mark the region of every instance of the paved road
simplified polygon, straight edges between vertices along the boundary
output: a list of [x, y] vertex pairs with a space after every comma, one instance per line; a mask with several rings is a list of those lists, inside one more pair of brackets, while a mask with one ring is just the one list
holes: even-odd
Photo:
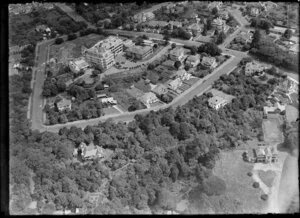
[[68, 127], [75, 126], [83, 128], [89, 125], [94, 125], [98, 124], [101, 120], [102, 122], [110, 118], [117, 122], [119, 121], [126, 122], [133, 120], [136, 114], [140, 114], [144, 115], [148, 113], [153, 110], [154, 111], [161, 110], [159, 109], [164, 109], [171, 106], [176, 108], [178, 105], [182, 105], [186, 103], [190, 100], [196, 95], [201, 95], [210, 88], [214, 81], [218, 79], [222, 75], [232, 71], [242, 58], [240, 57], [236, 57], [232, 56], [230, 60], [227, 61], [220, 66], [211, 74], [203, 80], [200, 80], [196, 83], [189, 89], [175, 99], [169, 104], [167, 104], [147, 109], [140, 110], [132, 112], [125, 112], [121, 114], [113, 114], [93, 119], [76, 121], [71, 123], [63, 124], [59, 124], [51, 126], [45, 126], [41, 124], [39, 130], [44, 131], [58, 132], [60, 128], [64, 127]]

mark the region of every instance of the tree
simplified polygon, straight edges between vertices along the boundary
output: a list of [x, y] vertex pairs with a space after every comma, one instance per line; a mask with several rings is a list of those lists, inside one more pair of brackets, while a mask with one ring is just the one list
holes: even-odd
[[181, 63], [180, 61], [176, 61], [174, 64], [174, 67], [178, 70], [182, 64]]
[[212, 14], [215, 15], [218, 13], [218, 10], [215, 6], [212, 10]]
[[222, 33], [221, 31], [217, 37], [216, 44], [222, 44], [224, 41], [226, 37], [225, 33], [222, 31]]
[[192, 55], [196, 55], [197, 51], [197, 47], [195, 46], [193, 46], [190, 48], [191, 52]]
[[102, 71], [96, 69], [92, 71], [92, 77], [97, 77], [101, 72]]
[[174, 43], [172, 43], [171, 46], [172, 49], [176, 48], [176, 44]]
[[168, 44], [170, 40], [170, 36], [168, 35], [164, 35], [163, 40], [164, 40], [166, 45]]
[[290, 29], [286, 29], [283, 35], [286, 39], [290, 39], [292, 36], [292, 30]]
[[256, 48], [258, 48], [258, 45], [260, 41], [261, 37], [261, 35], [260, 30], [256, 29], [254, 33], [252, 42], [251, 43], [251, 47]]
[[55, 41], [55, 44], [60, 44], [64, 42], [65, 41], [61, 38], [57, 38]]

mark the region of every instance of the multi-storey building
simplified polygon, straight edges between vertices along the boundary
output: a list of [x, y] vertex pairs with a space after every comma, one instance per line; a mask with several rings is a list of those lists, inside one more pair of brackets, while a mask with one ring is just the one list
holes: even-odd
[[115, 56], [123, 52], [123, 41], [117, 37], [111, 36], [110, 36], [104, 40], [100, 41], [91, 48], [89, 49], [83, 49], [83, 54], [88, 62], [97, 65], [101, 68], [105, 70], [109, 68], [115, 64]]
[[132, 58], [136, 59], [141, 60], [152, 54], [153, 54], [153, 47], [151, 46], [131, 46], [131, 47], [126, 50], [125, 49], [126, 56]]

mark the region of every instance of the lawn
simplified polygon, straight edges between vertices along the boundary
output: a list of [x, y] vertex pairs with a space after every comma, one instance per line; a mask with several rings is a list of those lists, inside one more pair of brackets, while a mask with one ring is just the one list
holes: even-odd
[[59, 45], [52, 45], [50, 51], [50, 58], [55, 57], [57, 58], [58, 62], [67, 62], [69, 58], [77, 58], [81, 56], [81, 47], [84, 46], [88, 48], [92, 47], [95, 44], [99, 41], [105, 38], [103, 35], [92, 34], [85, 36], [76, 38], [75, 40], [69, 41], [66, 42]]
[[263, 120], [262, 127], [264, 135], [264, 138], [266, 142], [280, 142], [283, 140], [283, 136], [282, 133], [279, 128], [280, 124], [280, 123], [279, 119], [275, 118], [270, 118], [266, 120]]
[[120, 105], [122, 108], [123, 109], [127, 111], [129, 106], [131, 106], [131, 105], [134, 100], [135, 99], [126, 92], [127, 91], [121, 91], [123, 92], [119, 92], [111, 93], [111, 95], [116, 101], [117, 99], [118, 105]]

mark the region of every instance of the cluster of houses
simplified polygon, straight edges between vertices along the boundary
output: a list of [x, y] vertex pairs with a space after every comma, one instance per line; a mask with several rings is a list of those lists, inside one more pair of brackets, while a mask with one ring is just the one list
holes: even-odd
[[8, 5], [9, 13], [16, 14], [14, 15], [22, 14], [26, 14], [30, 13], [35, 9], [39, 8], [43, 8], [49, 10], [54, 8], [54, 7], [53, 3], [47, 3], [31, 2], [33, 3], [17, 4], [10, 4]]

